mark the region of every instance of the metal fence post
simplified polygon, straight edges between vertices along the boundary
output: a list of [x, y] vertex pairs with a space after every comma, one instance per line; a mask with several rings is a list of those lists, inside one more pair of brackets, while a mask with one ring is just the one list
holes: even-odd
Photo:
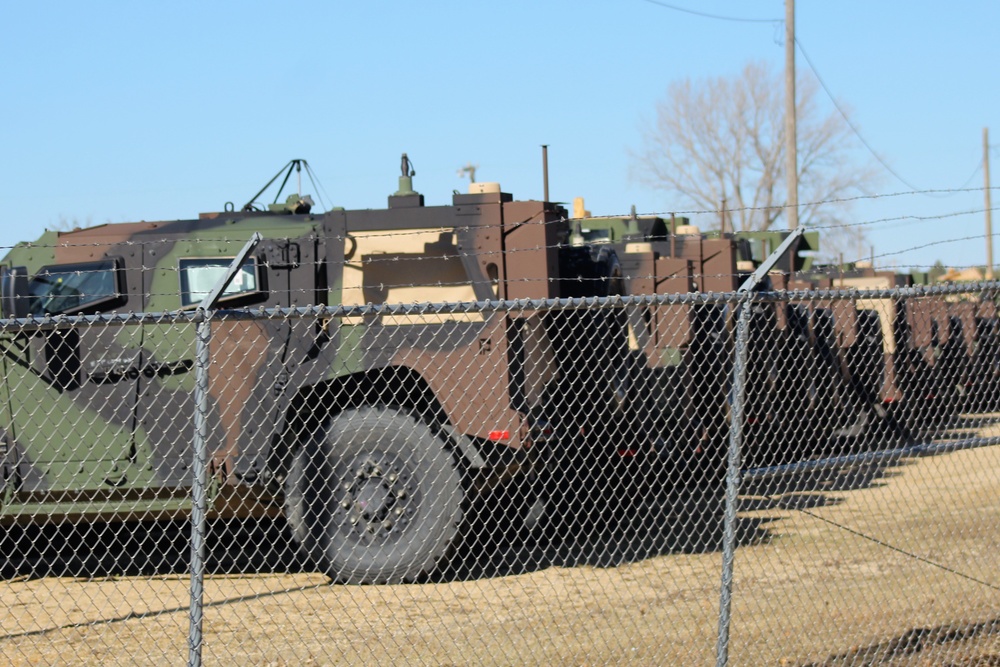
[[748, 298], [740, 304], [738, 313], [734, 357], [731, 416], [727, 462], [726, 487], [724, 512], [722, 573], [716, 667], [723, 667], [728, 664], [728, 650], [736, 535], [737, 506], [740, 484], [741, 452], [743, 432], [743, 405], [745, 390], [748, 330], [752, 305]]
[[208, 395], [208, 373], [210, 362], [211, 310], [248, 257], [262, 238], [259, 233], [255, 233], [230, 264], [226, 272], [200, 305], [203, 316], [196, 329], [195, 384], [195, 430], [193, 442], [193, 463], [191, 531], [191, 575], [188, 647], [189, 651], [189, 667], [200, 667], [203, 641], [205, 552], [206, 546], [208, 491], [208, 416], [209, 412]]
[[201, 664], [201, 655], [203, 623], [203, 610], [207, 501], [208, 465], [207, 443], [208, 435], [208, 369], [210, 361], [209, 348], [211, 333], [210, 314], [206, 312], [204, 320], [197, 325], [196, 333], [195, 384], [195, 437], [194, 441], [192, 503], [190, 610], [189, 635], [189, 666], [196, 667]]
[[738, 292], [742, 297], [737, 306], [738, 310], [734, 357], [732, 392], [731, 421], [728, 450], [723, 530], [723, 553], [717, 648], [717, 667], [725, 667], [728, 663], [729, 636], [736, 537], [737, 505], [741, 480], [743, 425], [743, 409], [745, 390], [749, 324], [753, 306], [751, 295], [767, 274], [803, 233], [803, 228], [796, 228], [784, 240], [739, 287]]

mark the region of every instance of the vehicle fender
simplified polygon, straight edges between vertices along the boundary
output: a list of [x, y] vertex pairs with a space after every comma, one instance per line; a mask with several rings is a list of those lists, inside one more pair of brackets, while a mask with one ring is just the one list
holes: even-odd
[[460, 433], [455, 429], [449, 425], [442, 425], [439, 430], [454, 447], [456, 451], [460, 453], [469, 467], [473, 469], [482, 469], [486, 467], [486, 463], [473, 441], [469, 436]]

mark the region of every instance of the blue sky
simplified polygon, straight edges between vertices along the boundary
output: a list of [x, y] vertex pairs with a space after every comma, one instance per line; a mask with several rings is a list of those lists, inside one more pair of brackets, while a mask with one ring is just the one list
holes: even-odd
[[[336, 1], [119, 3], [98, 1], [5, 3], [0, 56], [4, 89], [0, 130], [0, 247], [35, 238], [49, 225], [186, 218], [248, 199], [290, 158], [306, 158], [318, 176], [328, 204], [356, 208], [381, 208], [397, 185], [399, 154], [406, 151], [416, 166], [415, 186], [431, 204], [449, 204], [451, 191], [467, 187], [456, 171], [469, 161], [478, 165], [478, 180], [498, 181], [519, 199], [542, 196], [541, 144], [549, 144], [550, 198], [566, 202], [583, 195], [594, 215], [624, 214], [633, 203], [641, 213], [687, 210], [689, 202], [640, 185], [630, 173], [630, 151], [640, 148], [641, 128], [673, 80], [735, 74], [751, 59], [783, 67], [783, 0], [664, 0], [667, 4], [725, 16], [777, 20], [766, 24], [709, 19], [640, 0], [461, 2]], [[903, 267], [941, 260], [952, 266], [984, 263], [982, 170], [982, 128], [991, 127], [994, 144], [1000, 144], [1000, 40], [996, 40], [1000, 3], [981, 1], [948, 4], [923, 1], [798, 0], [797, 36], [828, 88], [847, 107], [866, 141], [907, 183], [882, 170], [878, 194], [968, 186], [977, 190], [945, 196], [909, 195], [859, 201], [849, 215], [859, 223], [903, 216], [950, 216], [868, 224], [879, 265]], [[994, 150], [993, 182], [1000, 182], [1000, 155]], [[810, 71], [800, 53], [799, 73]], [[821, 92], [825, 113], [834, 109]]]

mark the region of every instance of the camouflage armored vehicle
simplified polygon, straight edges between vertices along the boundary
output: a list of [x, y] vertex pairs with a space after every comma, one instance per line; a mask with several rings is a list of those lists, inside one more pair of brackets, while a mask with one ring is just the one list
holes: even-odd
[[[853, 308], [841, 309], [836, 328], [841, 346], [854, 352], [847, 357], [847, 365], [862, 391], [874, 403], [880, 405], [890, 427], [900, 438], [915, 439], [934, 431], [957, 416], [961, 410], [986, 408], [981, 401], [992, 395], [985, 385], [996, 359], [996, 309], [991, 297], [985, 293], [976, 298], [968, 297], [944, 299], [938, 297], [880, 298], [857, 299]], [[913, 285], [914, 275], [873, 270], [867, 261], [846, 267], [828, 267], [798, 276], [789, 286], [798, 289], [841, 289], [882, 290]]]
[[[496, 184], [477, 183], [444, 206], [425, 206], [404, 156], [402, 174], [386, 209], [312, 211], [311, 199], [296, 194], [263, 208], [252, 203], [185, 220], [112, 224], [44, 235], [13, 248], [0, 264], [4, 382], [0, 388], [0, 523], [36, 523], [67, 519], [138, 520], [186, 516], [191, 507], [195, 385], [195, 323], [175, 315], [196, 309], [252, 235], [265, 238], [239, 269], [212, 318], [208, 387], [211, 514], [218, 517], [286, 517], [300, 546], [334, 579], [345, 582], [411, 581], [434, 570], [445, 558], [479, 503], [506, 503], [529, 519], [546, 493], [562, 512], [573, 489], [601, 490], [622, 480], [593, 477], [603, 470], [653, 471], [656, 481], [719, 479], [728, 429], [732, 310], [720, 302], [547, 309], [540, 299], [735, 291], [754, 252], [748, 238], [703, 234], [684, 220], [643, 217], [573, 220], [558, 203], [515, 200]], [[885, 356], [886, 313], [870, 304], [810, 302], [782, 307], [760, 302], [752, 313], [746, 418], [747, 466], [810, 456], [827, 440], [877, 411], [895, 356]], [[909, 373], [911, 397], [958, 367], [995, 368], [998, 347], [979, 344], [973, 357], [959, 355], [973, 326], [995, 325], [995, 313], [979, 312], [960, 332], [944, 314], [923, 329], [905, 322], [933, 306], [913, 304], [889, 317], [897, 346], [915, 368], [920, 355], [936, 370]], [[398, 309], [390, 304], [491, 302], [521, 300], [519, 308]], [[120, 326], [99, 325], [86, 316], [110, 312], [163, 314]], [[766, 287], [822, 286], [802, 278], [795, 260]]]
[[[990, 299], [949, 303], [937, 297], [806, 300], [755, 304], [750, 329], [744, 457], [745, 468], [794, 461], [840, 449], [919, 441], [955, 417], [963, 407], [982, 407], [996, 376], [995, 309]], [[696, 459], [701, 465], [717, 466], [728, 429], [728, 389], [731, 312], [719, 305], [654, 307], [647, 315], [649, 335], [640, 335], [645, 381], [631, 386], [648, 394], [632, 402], [670, 424], [656, 432], [669, 433], [673, 441], [666, 449], [678, 464]], [[630, 294], [736, 290], [746, 275], [789, 235], [787, 231], [703, 233], [684, 217], [589, 217], [579, 202], [572, 225], [572, 242], [604, 245], [616, 252]], [[887, 289], [909, 285], [909, 277], [863, 267], [848, 270], [814, 267], [811, 252], [819, 248], [818, 232], [805, 232], [760, 287], [764, 290]], [[666, 409], [662, 402], [685, 409]]]
[[284, 308], [373, 304], [371, 310], [332, 317], [214, 317], [211, 326], [209, 385], [210, 512], [219, 517], [287, 516], [295, 537], [332, 578], [346, 582], [409, 581], [436, 568], [456, 538], [472, 494], [537, 475], [540, 454], [606, 444], [627, 342], [621, 314], [606, 310], [541, 314], [533, 310], [402, 314], [378, 309], [379, 304], [557, 298], [621, 292], [619, 262], [609, 249], [570, 245], [566, 211], [549, 201], [515, 201], [495, 184], [475, 184], [471, 194], [455, 194], [451, 206], [427, 206], [412, 186], [412, 172], [404, 155], [402, 175], [386, 209], [312, 213], [310, 199], [293, 195], [283, 203], [210, 213], [188, 220], [110, 224], [66, 232], [47, 232], [34, 242], [16, 245], [2, 262], [3, 315], [22, 320], [4, 333], [0, 517], [4, 523], [51, 521], [61, 518], [142, 519], [183, 516], [191, 509], [195, 326], [166, 316], [134, 326], [37, 326], [53, 318], [101, 313], [172, 313], [196, 308], [251, 234], [265, 237], [223, 295], [219, 308], [273, 311]]
[[[745, 467], [799, 460], [821, 451], [836, 433], [857, 422], [869, 409], [840, 372], [840, 350], [832, 340], [814, 335], [809, 311], [798, 304], [759, 303], [753, 307], [749, 343], [744, 460]], [[654, 404], [652, 412], [671, 423], [660, 431], [669, 433], [673, 441], [665, 448], [685, 475], [693, 464], [707, 473], [720, 468], [729, 426], [729, 387], [733, 312], [722, 304], [657, 306], [647, 313], [649, 336], [636, 327], [643, 345], [638, 364], [644, 366], [646, 400], [637, 397], [633, 403], [646, 410], [655, 395], [671, 406], [685, 406], [683, 410]], [[604, 244], [617, 253], [630, 294], [705, 292], [735, 292], [749, 274], [783, 242], [790, 232], [729, 233], [703, 232], [684, 217], [637, 216], [634, 211], [630, 217], [576, 217], [572, 222], [572, 239], [578, 243]], [[789, 276], [812, 266], [810, 252], [818, 248], [818, 232], [807, 232], [798, 238], [758, 289], [784, 289]]]

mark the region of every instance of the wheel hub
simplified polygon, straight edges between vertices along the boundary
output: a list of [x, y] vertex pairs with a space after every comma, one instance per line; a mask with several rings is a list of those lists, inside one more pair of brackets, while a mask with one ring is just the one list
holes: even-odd
[[361, 512], [363, 519], [370, 520], [380, 515], [392, 502], [393, 498], [389, 489], [380, 479], [370, 478], [361, 484], [354, 492], [354, 506]]
[[356, 459], [346, 472], [343, 485], [344, 497], [340, 504], [341, 508], [346, 511], [346, 523], [362, 535], [386, 537], [397, 532], [408, 523], [416, 505], [416, 500], [411, 492], [410, 477], [405, 467], [399, 462], [388, 458], [368, 455]]

